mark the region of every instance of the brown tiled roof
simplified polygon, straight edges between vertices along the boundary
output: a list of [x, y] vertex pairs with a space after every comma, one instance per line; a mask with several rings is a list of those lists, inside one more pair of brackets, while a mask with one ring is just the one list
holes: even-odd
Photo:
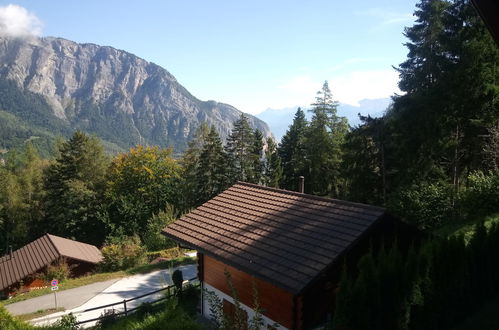
[[10, 254], [0, 258], [0, 291], [18, 282], [27, 276], [34, 274], [61, 257], [65, 257], [76, 260], [91, 263], [99, 263], [102, 259], [102, 255], [98, 248], [92, 245], [79, 242], [48, 234], [46, 234], [38, 239], [13, 252], [11, 258]]
[[385, 209], [367, 205], [331, 199], [239, 182], [225, 191], [168, 226], [162, 231], [166, 235], [241, 270], [270, 282], [277, 286], [294, 293], [299, 292], [357, 240], [372, 225], [385, 213]]

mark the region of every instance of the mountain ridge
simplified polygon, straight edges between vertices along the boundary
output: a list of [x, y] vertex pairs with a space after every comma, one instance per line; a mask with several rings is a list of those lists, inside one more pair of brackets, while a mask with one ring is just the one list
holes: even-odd
[[[125, 149], [137, 144], [151, 144], [174, 148], [176, 152], [184, 150], [199, 124], [204, 121], [216, 127], [222, 139], [226, 139], [230, 133], [233, 122], [239, 118], [241, 111], [230, 105], [214, 101], [201, 101], [193, 95], [166, 69], [126, 51], [109, 46], [101, 46], [91, 43], [77, 43], [60, 37], [43, 37], [15, 38], [0, 36], [0, 80], [13, 81], [20, 90], [29, 92], [42, 96], [52, 109], [55, 116], [65, 122], [70, 130], [80, 129]], [[265, 136], [270, 136], [270, 130], [264, 122], [248, 114], [251, 126], [261, 130]], [[20, 120], [25, 120], [30, 114], [23, 111], [16, 113]], [[0, 101], [0, 110], [11, 112], [6, 103]]]

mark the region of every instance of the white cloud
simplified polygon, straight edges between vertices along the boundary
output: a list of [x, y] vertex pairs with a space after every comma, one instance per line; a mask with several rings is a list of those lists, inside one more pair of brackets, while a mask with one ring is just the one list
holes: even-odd
[[360, 12], [356, 12], [357, 15], [373, 17], [381, 21], [379, 23], [383, 25], [387, 25], [401, 23], [405, 23], [410, 22], [414, 20], [414, 16], [410, 13], [406, 13], [394, 12], [389, 10], [385, 10], [378, 8], [373, 8]]
[[359, 101], [363, 99], [368, 99], [385, 98], [401, 92], [398, 88], [398, 73], [394, 70], [373, 70], [371, 71], [356, 71], [343, 75], [332, 78], [329, 82], [330, 87], [333, 93], [333, 97], [339, 101], [350, 105], [359, 106]]
[[394, 11], [377, 8], [373, 8], [363, 11], [355, 12], [356, 15], [367, 17], [372, 19], [371, 26], [367, 31], [368, 34], [377, 34], [387, 30], [388, 29], [393, 29], [393, 26], [407, 26], [412, 24], [415, 20], [415, 16], [409, 13], [394, 12]]
[[43, 24], [40, 19], [22, 7], [17, 5], [10, 4], [6, 6], [0, 7], [0, 35], [6, 35], [18, 37], [24, 37], [33, 35], [37, 36], [41, 35]]

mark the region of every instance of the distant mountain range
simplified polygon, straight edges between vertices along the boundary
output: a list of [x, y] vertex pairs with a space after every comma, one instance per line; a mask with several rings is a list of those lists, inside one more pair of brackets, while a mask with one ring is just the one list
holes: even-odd
[[[358, 115], [359, 114], [367, 116], [368, 114], [372, 117], [380, 117], [388, 107], [391, 101], [391, 98], [382, 98], [380, 99], [365, 99], [360, 101], [358, 106], [354, 106], [346, 104], [340, 104], [338, 108], [338, 115], [343, 116], [347, 118], [350, 126], [355, 126], [361, 123], [360, 122]], [[256, 115], [256, 117], [266, 122], [269, 126], [276, 139], [279, 141], [286, 132], [288, 128], [292, 123], [293, 119], [298, 107], [297, 105], [296, 107], [292, 107], [279, 109], [268, 109]], [[310, 120], [312, 116], [310, 112], [306, 111], [311, 107], [301, 107], [305, 112], [308, 119]]]
[[[13, 148], [30, 139], [43, 148], [60, 135], [68, 137], [76, 128], [96, 135], [103, 140], [107, 149], [113, 151], [123, 151], [136, 144], [158, 145], [164, 147], [174, 147], [176, 153], [184, 150], [199, 124], [204, 121], [215, 126], [222, 138], [226, 139], [232, 128], [233, 122], [240, 117], [241, 112], [232, 106], [214, 101], [201, 101], [188, 92], [166, 69], [126, 52], [110, 47], [91, 44], [80, 44], [60, 38], [15, 38], [0, 36], [0, 150]], [[251, 126], [261, 130], [265, 136], [271, 135], [268, 126], [261, 120], [249, 115]]]

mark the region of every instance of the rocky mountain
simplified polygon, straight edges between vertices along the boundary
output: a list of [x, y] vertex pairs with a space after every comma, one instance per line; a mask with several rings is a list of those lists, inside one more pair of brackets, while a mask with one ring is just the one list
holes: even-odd
[[[222, 138], [226, 138], [231, 131], [233, 122], [239, 118], [241, 112], [232, 106], [214, 101], [202, 101], [191, 95], [166, 69], [126, 52], [110, 47], [91, 44], [80, 44], [60, 38], [12, 38], [0, 36], [0, 128], [5, 127], [21, 140], [25, 138], [39, 138], [39, 134], [65, 135], [77, 128], [102, 138], [110, 149], [122, 150], [137, 144], [147, 144], [174, 147], [176, 152], [183, 151], [200, 123], [205, 121], [217, 128]], [[248, 114], [254, 128], [260, 129], [267, 137], [271, 131], [264, 122]], [[0, 149], [14, 143], [2, 141], [0, 136]], [[13, 124], [20, 128], [15, 131]]]
[[[383, 115], [384, 111], [389, 107], [391, 100], [390, 98], [382, 98], [378, 99], [366, 99], [359, 101], [359, 106], [355, 106], [341, 103], [339, 104], [337, 114], [348, 119], [349, 125], [353, 127], [360, 124], [359, 113], [365, 116], [378, 117]], [[286, 132], [290, 124], [292, 124], [294, 116], [297, 110], [298, 106], [294, 107], [291, 107], [279, 109], [273, 109], [269, 108], [255, 116], [266, 122], [269, 126], [276, 139], [279, 141]], [[306, 110], [310, 107], [301, 107], [305, 112], [307, 119], [311, 119], [311, 113]]]

